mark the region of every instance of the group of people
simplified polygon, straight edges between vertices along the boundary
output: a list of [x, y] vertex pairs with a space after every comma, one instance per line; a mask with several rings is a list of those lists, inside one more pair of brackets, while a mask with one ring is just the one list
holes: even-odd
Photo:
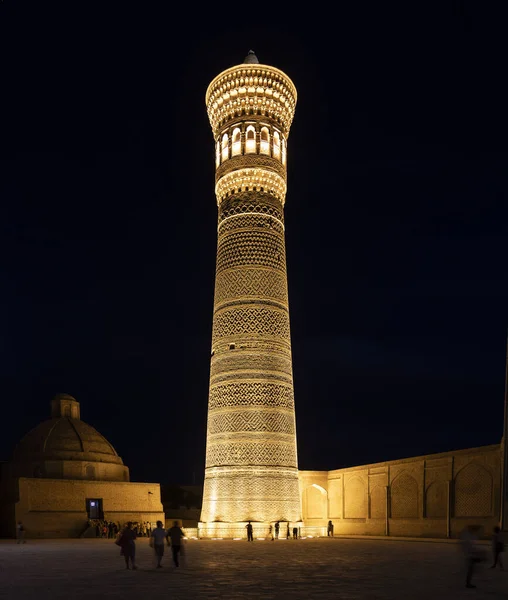
[[[183, 555], [183, 542], [185, 535], [177, 521], [174, 521], [173, 526], [166, 530], [161, 521], [157, 521], [157, 527], [150, 531], [150, 546], [153, 548], [157, 563], [155, 568], [162, 568], [162, 559], [164, 555], [165, 546], [171, 547], [174, 566], [176, 567], [180, 566], [179, 556]], [[126, 569], [137, 569], [135, 558], [136, 552], [136, 545], [135, 541], [138, 536], [133, 522], [128, 522], [125, 527], [119, 533], [115, 542], [121, 549], [121, 555], [124, 557]]]
[[95, 533], [96, 537], [105, 538], [113, 538], [117, 535], [121, 528], [120, 523], [99, 519], [89, 519], [87, 523], [87, 528], [91, 527], [95, 527]]
[[[268, 537], [273, 541], [279, 538], [281, 527], [280, 521], [277, 521], [273, 527], [271, 523], [269, 526], [268, 533]], [[246, 525], [247, 535], [247, 541], [254, 541], [253, 532], [253, 526], [250, 520]], [[298, 539], [299, 535], [298, 533], [298, 529], [296, 526], [292, 528], [292, 535], [293, 539]], [[291, 539], [291, 531], [289, 522], [287, 522], [286, 531], [286, 539]]]
[[[89, 519], [87, 523], [87, 527], [95, 527], [95, 531], [96, 537], [111, 539], [116, 538], [118, 534], [122, 529], [122, 527], [119, 522], [114, 522], [101, 519]], [[131, 522], [131, 528], [136, 533], [136, 537], [150, 537], [152, 530], [152, 524], [147, 521], [142, 522]]]

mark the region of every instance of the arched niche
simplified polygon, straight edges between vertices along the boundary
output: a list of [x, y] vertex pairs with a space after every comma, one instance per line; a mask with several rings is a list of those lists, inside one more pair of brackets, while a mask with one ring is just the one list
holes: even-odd
[[278, 131], [275, 131], [273, 135], [273, 157], [279, 160], [281, 159], [280, 135]]
[[229, 157], [228, 139], [228, 135], [225, 133], [222, 137], [221, 147], [222, 161], [222, 162], [226, 161]]
[[447, 515], [447, 506], [448, 498], [447, 481], [434, 481], [427, 487], [425, 495], [425, 516], [428, 518], [445, 518]]
[[232, 139], [232, 156], [242, 155], [241, 154], [241, 132], [240, 128], [236, 128], [233, 130]]
[[386, 490], [385, 486], [380, 485], [376, 485], [371, 489], [370, 494], [370, 518], [375, 519], [384, 519], [386, 515]]
[[404, 471], [396, 477], [393, 481], [390, 488], [391, 496], [391, 518], [418, 518], [418, 484], [415, 478]]
[[489, 471], [484, 467], [476, 463], [469, 463], [460, 470], [457, 474], [454, 481], [455, 513], [455, 517], [483, 517], [492, 515], [493, 493], [493, 478]]
[[269, 131], [267, 127], [262, 127], [260, 133], [260, 154], [270, 155], [270, 135]]
[[256, 153], [256, 132], [254, 126], [250, 125], [246, 127], [245, 140], [245, 154], [252, 153]]
[[304, 518], [311, 519], [327, 519], [327, 493], [324, 488], [316, 484], [313, 484], [304, 489], [303, 496], [303, 506]]
[[366, 518], [367, 512], [365, 492], [366, 490], [364, 481], [359, 477], [353, 477], [345, 482], [344, 489], [344, 514], [345, 518]]

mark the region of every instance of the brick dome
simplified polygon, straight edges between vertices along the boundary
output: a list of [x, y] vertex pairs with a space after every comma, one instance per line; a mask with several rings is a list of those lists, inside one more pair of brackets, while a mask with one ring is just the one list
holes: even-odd
[[118, 464], [123, 464], [122, 460], [118, 455], [112, 445], [95, 428], [80, 420], [72, 419], [68, 417], [61, 417], [47, 420], [41, 423], [24, 436], [15, 449], [14, 454], [14, 459], [40, 458], [46, 460], [89, 460], [103, 462], [112, 462]]
[[52, 401], [52, 418], [42, 422], [26, 434], [15, 448], [12, 463], [19, 466], [16, 470], [32, 476], [85, 479], [112, 480], [129, 480], [128, 470], [112, 445], [94, 428], [81, 420], [79, 402], [67, 394], [58, 394]]

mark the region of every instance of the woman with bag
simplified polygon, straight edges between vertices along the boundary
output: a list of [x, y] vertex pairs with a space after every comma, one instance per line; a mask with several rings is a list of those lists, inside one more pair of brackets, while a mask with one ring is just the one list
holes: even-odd
[[130, 568], [129, 561], [133, 570], [137, 569], [135, 562], [135, 557], [136, 545], [135, 547], [136, 534], [132, 527], [132, 522], [128, 522], [126, 526], [121, 533], [119, 538], [114, 542], [121, 547], [121, 553], [124, 557], [126, 566], [126, 570]]

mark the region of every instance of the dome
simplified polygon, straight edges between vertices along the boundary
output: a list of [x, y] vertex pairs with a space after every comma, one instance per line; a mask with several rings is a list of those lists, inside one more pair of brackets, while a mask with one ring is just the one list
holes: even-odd
[[24, 436], [15, 449], [14, 456], [15, 461], [28, 459], [51, 460], [85, 460], [97, 462], [107, 462], [119, 464], [123, 464], [122, 460], [118, 455], [112, 445], [94, 428], [81, 420], [68, 417], [56, 417], [42, 422]]
[[244, 64], [259, 64], [259, 61], [253, 50], [249, 50], [248, 54], [247, 55], [244, 60]]
[[15, 448], [11, 462], [12, 470], [17, 476], [61, 478], [68, 479], [91, 479], [107, 481], [129, 481], [129, 471], [109, 441], [95, 429], [80, 419], [80, 404], [69, 394], [59, 394], [51, 400], [51, 418], [42, 422], [24, 436]]

